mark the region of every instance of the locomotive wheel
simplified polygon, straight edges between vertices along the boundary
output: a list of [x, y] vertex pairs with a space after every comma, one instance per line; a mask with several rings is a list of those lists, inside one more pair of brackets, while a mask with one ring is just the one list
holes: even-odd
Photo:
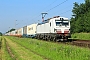
[[52, 38], [51, 36], [50, 41], [53, 41], [53, 37]]
[[51, 37], [49, 35], [48, 40], [51, 41]]
[[54, 36], [53, 41], [57, 42], [56, 41], [56, 38]]
[[64, 37], [66, 38], [63, 40], [68, 41], [68, 37]]

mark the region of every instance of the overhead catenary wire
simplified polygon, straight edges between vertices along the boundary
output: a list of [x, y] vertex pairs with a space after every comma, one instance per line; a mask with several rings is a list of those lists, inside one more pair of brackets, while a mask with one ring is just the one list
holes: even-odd
[[[46, 12], [48, 12], [54, 9], [68, 1], [69, 0], [66, 0], [53, 7], [47, 10]], [[32, 19], [35, 23], [35, 20], [33, 20], [37, 18], [42, 15], [40, 13], [39, 15]], [[57, 1], [58, 0], [54, 0], [51, 4], [49, 4], [46, 8], [48, 7]], [[67, 10], [67, 11], [60, 13], [61, 14], [68, 13], [66, 12], [70, 11], [72, 10]], [[71, 5], [67, 7], [65, 8], [67, 8], [71, 6]], [[79, 1], [80, 1], [81, 0], [79, 0]], [[62, 10], [62, 9], [61, 8], [61, 10]], [[56, 10], [56, 12], [57, 12], [57, 11]], [[54, 14], [54, 13], [53, 12], [53, 14]]]
[[72, 5], [68, 5], [70, 6], [64, 8], [60, 10], [53, 13], [51, 14], [54, 14], [60, 11], [66, 10], [64, 9], [67, 8], [68, 8]]
[[[58, 0], [54, 0], [54, 1], [44, 8], [42, 11], [45, 9], [49, 6], [50, 6], [56, 2]], [[40, 14], [38, 15], [31, 20], [35, 21], [33, 20], [37, 18], [42, 15]]]
[[68, 10], [66, 11], [58, 14], [64, 14], [72, 10]]
[[48, 12], [57, 7], [68, 1], [69, 0], [66, 0], [61, 3], [48, 10], [45, 12]]
[[54, 4], [57, 0], [54, 0], [52, 3], [45, 7], [45, 9]]
[[[66, 0], [53, 7], [46, 11], [47, 12], [48, 12], [59, 6], [68, 1], [69, 0]], [[40, 16], [42, 15], [40, 14], [31, 20], [35, 21], [33, 20]], [[50, 4], [47, 6], [47, 7], [51, 5], [56, 2], [56, 0], [54, 1]]]
[[[68, 1], [69, 0], [66, 0], [61, 3], [53, 7], [46, 11], [47, 12], [51, 11], [52, 10], [55, 8], [59, 7], [59, 6]], [[33, 19], [35, 19], [40, 16], [42, 15], [40, 13], [39, 15], [33, 18], [32, 21], [37, 22]], [[54, 0], [51, 4], [49, 4], [46, 8], [50, 6], [58, 0]], [[66, 11], [58, 14], [64, 14], [72, 10], [68, 10]], [[77, 1], [79, 2], [81, 0]], [[68, 5], [67, 9], [69, 7]], [[63, 10], [62, 8], [61, 10]], [[70, 6], [71, 6], [71, 5], [70, 4]], [[57, 12], [57, 11], [56, 10], [56, 12]], [[54, 13], [53, 12], [53, 14], [54, 14]]]
[[[51, 14], [51, 15], [56, 13], [60, 11], [64, 11], [63, 10], [70, 7], [71, 6], [72, 6], [72, 4], [70, 5], [65, 7], [65, 8], [62, 9]], [[60, 15], [66, 13], [73, 10], [70, 9], [61, 13], [59, 13]], [[81, 0], [77, 1], [77, 2], [81, 2], [79, 1]]]

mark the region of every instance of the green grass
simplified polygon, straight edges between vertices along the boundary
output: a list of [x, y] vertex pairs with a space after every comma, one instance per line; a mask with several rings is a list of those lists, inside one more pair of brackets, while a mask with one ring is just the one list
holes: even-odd
[[86, 40], [90, 40], [90, 33], [75, 33], [71, 35], [73, 39], [79, 39]]
[[50, 42], [42, 41], [34, 39], [26, 38], [22, 38], [8, 37], [8, 38], [17, 43], [23, 46], [24, 46], [30, 50], [36, 53], [37, 54], [49, 59], [50, 60], [90, 60], [90, 49], [86, 48], [82, 48], [74, 46], [61, 44], [54, 43]]
[[1, 35], [0, 38], [0, 60], [2, 57], [1, 50], [1, 46], [2, 42]]
[[7, 49], [6, 48], [6, 44], [4, 38], [2, 38], [2, 42], [1, 53], [1, 59], [4, 60], [13, 60], [9, 54], [8, 53]]
[[[18, 44], [17, 43], [3, 37], [2, 38], [2, 48], [0, 50], [0, 60], [2, 59], [3, 60], [16, 60], [14, 59], [21, 60], [44, 60], [43, 57], [39, 56], [40, 55], [35, 54], [29, 50], [24, 48], [24, 47]], [[6, 42], [7, 42], [9, 47], [10, 47], [11, 52], [13, 53], [15, 57], [13, 59], [8, 52], [7, 48], [6, 47]], [[0, 40], [1, 42], [1, 38], [0, 36]]]
[[1, 35], [0, 38], [0, 48], [1, 50], [2, 39]]
[[43, 58], [42, 57], [35, 54], [29, 50], [24, 48], [24, 47], [20, 45], [15, 42], [10, 40], [10, 39], [5, 38], [9, 45], [11, 49], [11, 50], [18, 60], [43, 60]]
[[[16, 47], [14, 46], [12, 47], [9, 43], [11, 42], [7, 42], [8, 41], [4, 38], [7, 43], [10, 48], [9, 48], [14, 56], [12, 59], [15, 60], [16, 59], [20, 60], [22, 59], [17, 56], [20, 56], [16, 53], [14, 48]], [[9, 53], [8, 52], [8, 54], [9, 54]]]

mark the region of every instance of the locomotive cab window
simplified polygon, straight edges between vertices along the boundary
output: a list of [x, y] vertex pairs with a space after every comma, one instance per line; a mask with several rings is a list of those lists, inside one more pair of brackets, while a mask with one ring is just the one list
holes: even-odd
[[58, 20], [54, 21], [56, 22], [56, 26], [68, 26], [69, 25], [69, 21], [67, 20], [62, 21]]
[[68, 26], [69, 25], [69, 21], [63, 21], [63, 25]]
[[51, 27], [51, 23], [50, 21], [50, 25]]
[[62, 22], [56, 22], [56, 26], [62, 26]]

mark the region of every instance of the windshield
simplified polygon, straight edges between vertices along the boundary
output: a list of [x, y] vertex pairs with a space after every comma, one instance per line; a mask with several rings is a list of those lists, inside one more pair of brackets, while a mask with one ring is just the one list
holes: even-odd
[[69, 21], [56, 21], [56, 26], [68, 26], [69, 25]]

